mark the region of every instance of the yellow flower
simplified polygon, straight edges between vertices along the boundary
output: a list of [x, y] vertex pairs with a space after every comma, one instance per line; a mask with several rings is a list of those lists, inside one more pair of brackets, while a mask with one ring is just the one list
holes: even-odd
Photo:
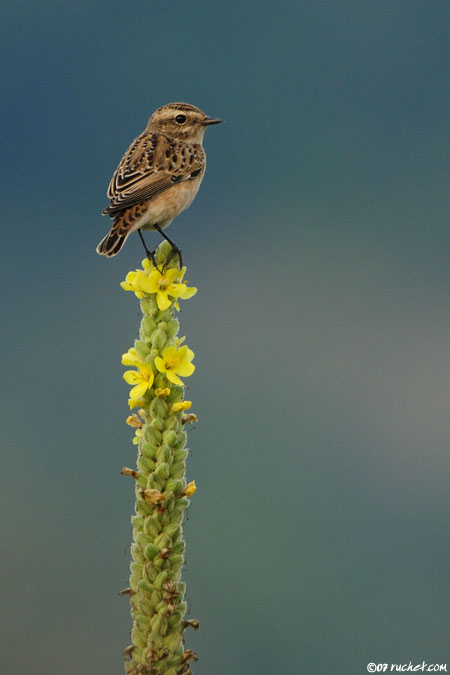
[[164, 373], [170, 382], [182, 386], [183, 384], [178, 375], [185, 377], [190, 375], [194, 372], [195, 367], [191, 362], [194, 356], [194, 352], [185, 345], [178, 349], [175, 347], [167, 347], [163, 352], [162, 357], [155, 357], [155, 365], [159, 372]]
[[164, 388], [156, 388], [155, 391], [156, 396], [162, 398], [170, 395], [171, 391], [170, 392], [170, 388], [166, 387]]
[[137, 406], [145, 404], [145, 402], [139, 400], [153, 384], [154, 378], [153, 368], [138, 354], [137, 350], [134, 347], [129, 349], [126, 353], [122, 355], [122, 364], [138, 368], [138, 371], [127, 371], [122, 375], [128, 384], [136, 385], [130, 391], [130, 396], [129, 403], [130, 409]]
[[126, 423], [131, 426], [140, 429], [142, 426], [142, 421], [137, 414], [133, 414], [133, 415], [128, 416], [126, 420]]
[[133, 291], [138, 298], [142, 298], [143, 294], [140, 288], [140, 282], [143, 277], [145, 277], [145, 272], [142, 270], [138, 270], [134, 271], [130, 271], [126, 276], [125, 281], [121, 282], [121, 286], [124, 290], [129, 291]]
[[128, 400], [128, 404], [130, 408], [130, 410], [135, 407], [143, 407], [141, 406], [148, 404], [144, 401], [139, 399], [135, 399], [131, 398]]
[[133, 444], [137, 445], [139, 442], [142, 435], [142, 429], [137, 429], [134, 437], [132, 441]]
[[184, 268], [180, 271], [174, 268], [169, 269], [162, 273], [157, 268], [152, 268], [150, 272], [149, 276], [145, 276], [139, 280], [140, 290], [148, 294], [155, 293], [158, 307], [161, 311], [168, 309], [171, 305], [173, 300], [168, 297], [171, 296], [174, 300], [175, 306], [179, 309], [177, 299], [180, 298], [186, 299], [193, 296], [197, 291], [195, 287], [189, 288], [181, 281], [187, 268]]
[[139, 368], [141, 364], [145, 363], [144, 358], [140, 356], [137, 351], [134, 347], [129, 349], [126, 353], [122, 355], [122, 361], [121, 361], [123, 365], [138, 367]]
[[186, 415], [183, 415], [181, 421], [183, 425], [185, 424], [194, 423], [198, 421], [198, 417], [194, 414], [192, 413], [190, 413]]
[[197, 488], [196, 487], [195, 481], [190, 481], [192, 482], [188, 483], [183, 492], [187, 496], [191, 496], [195, 493]]
[[189, 401], [185, 400], [185, 401], [176, 402], [172, 404], [171, 411], [176, 412], [187, 410], [191, 408], [193, 402]]
[[130, 392], [130, 399], [140, 399], [152, 386], [154, 379], [154, 374], [151, 366], [145, 362], [137, 364], [132, 364], [138, 366], [139, 370], [135, 371], [129, 370], [124, 373], [123, 377], [128, 384], [134, 385]]

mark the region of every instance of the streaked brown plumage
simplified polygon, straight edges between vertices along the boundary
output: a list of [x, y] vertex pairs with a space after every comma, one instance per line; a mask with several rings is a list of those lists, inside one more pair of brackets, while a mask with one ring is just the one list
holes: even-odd
[[107, 193], [110, 203], [103, 213], [113, 218], [112, 228], [97, 247], [97, 253], [112, 257], [119, 252], [130, 233], [137, 230], [156, 229], [167, 239], [162, 232], [178, 214], [190, 206], [197, 193], [205, 171], [206, 157], [202, 144], [205, 127], [222, 121], [209, 117], [198, 108], [187, 103], [172, 103], [159, 108], [151, 117], [144, 132], [135, 139], [125, 153], [110, 182]]

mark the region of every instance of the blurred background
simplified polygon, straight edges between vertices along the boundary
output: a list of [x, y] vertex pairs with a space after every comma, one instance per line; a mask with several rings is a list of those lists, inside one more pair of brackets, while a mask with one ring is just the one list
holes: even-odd
[[117, 594], [127, 584], [133, 483], [118, 473], [134, 463], [133, 431], [126, 426], [128, 385], [122, 380], [121, 354], [132, 344], [139, 326], [138, 302], [118, 284], [144, 257], [138, 236], [131, 237], [118, 258], [107, 260], [94, 253], [110, 222], [101, 216], [107, 184], [127, 145], [142, 131], [155, 108], [171, 101], [188, 101], [227, 122], [206, 132], [207, 172], [195, 204], [172, 224], [169, 233], [183, 250], [189, 282], [199, 293], [181, 308], [182, 332], [196, 355], [197, 370], [187, 384], [199, 422], [190, 432], [188, 478], [198, 485], [185, 528], [188, 545], [185, 572], [191, 617], [200, 620], [200, 632], [188, 634], [187, 646], [199, 654], [195, 675], [365, 674], [367, 663], [444, 663], [449, 661], [449, 328], [449, 2], [442, 1], [244, 2], [29, 2], [5, 1], [2, 12], [3, 203], [2, 212], [2, 562], [0, 671], [14, 675], [108, 675], [123, 673], [122, 650], [129, 642], [130, 619], [127, 600]]

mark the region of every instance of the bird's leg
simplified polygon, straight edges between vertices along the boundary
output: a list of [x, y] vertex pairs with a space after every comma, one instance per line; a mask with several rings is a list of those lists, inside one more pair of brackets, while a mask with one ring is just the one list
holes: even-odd
[[169, 242], [172, 248], [172, 252], [167, 259], [163, 267], [163, 270], [168, 265], [174, 254], [177, 254], [179, 258], [180, 268], [184, 267], [183, 266], [182, 252], [178, 247], [163, 231], [158, 224], [154, 224], [154, 228], [158, 231], [165, 240]]
[[138, 229], [138, 233], [145, 250], [147, 258], [152, 262], [153, 266], [158, 270], [157, 265], [154, 253], [154, 251], [150, 251], [147, 247], [142, 234], [141, 229]]

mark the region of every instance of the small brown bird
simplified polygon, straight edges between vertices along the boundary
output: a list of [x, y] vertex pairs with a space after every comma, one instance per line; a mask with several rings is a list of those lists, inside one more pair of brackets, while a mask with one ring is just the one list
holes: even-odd
[[148, 256], [154, 261], [154, 254], [147, 249], [141, 231], [149, 229], [156, 230], [168, 241], [181, 260], [181, 250], [162, 232], [176, 216], [190, 206], [197, 193], [205, 172], [206, 156], [202, 143], [205, 130], [208, 125], [217, 124], [223, 120], [209, 117], [197, 107], [186, 103], [171, 103], [156, 110], [151, 117], [145, 130], [133, 142], [125, 153], [110, 182], [107, 193], [110, 203], [103, 213], [113, 218], [113, 224], [110, 231], [97, 246], [97, 252], [108, 257], [115, 256], [121, 249], [130, 233], [137, 230]]

